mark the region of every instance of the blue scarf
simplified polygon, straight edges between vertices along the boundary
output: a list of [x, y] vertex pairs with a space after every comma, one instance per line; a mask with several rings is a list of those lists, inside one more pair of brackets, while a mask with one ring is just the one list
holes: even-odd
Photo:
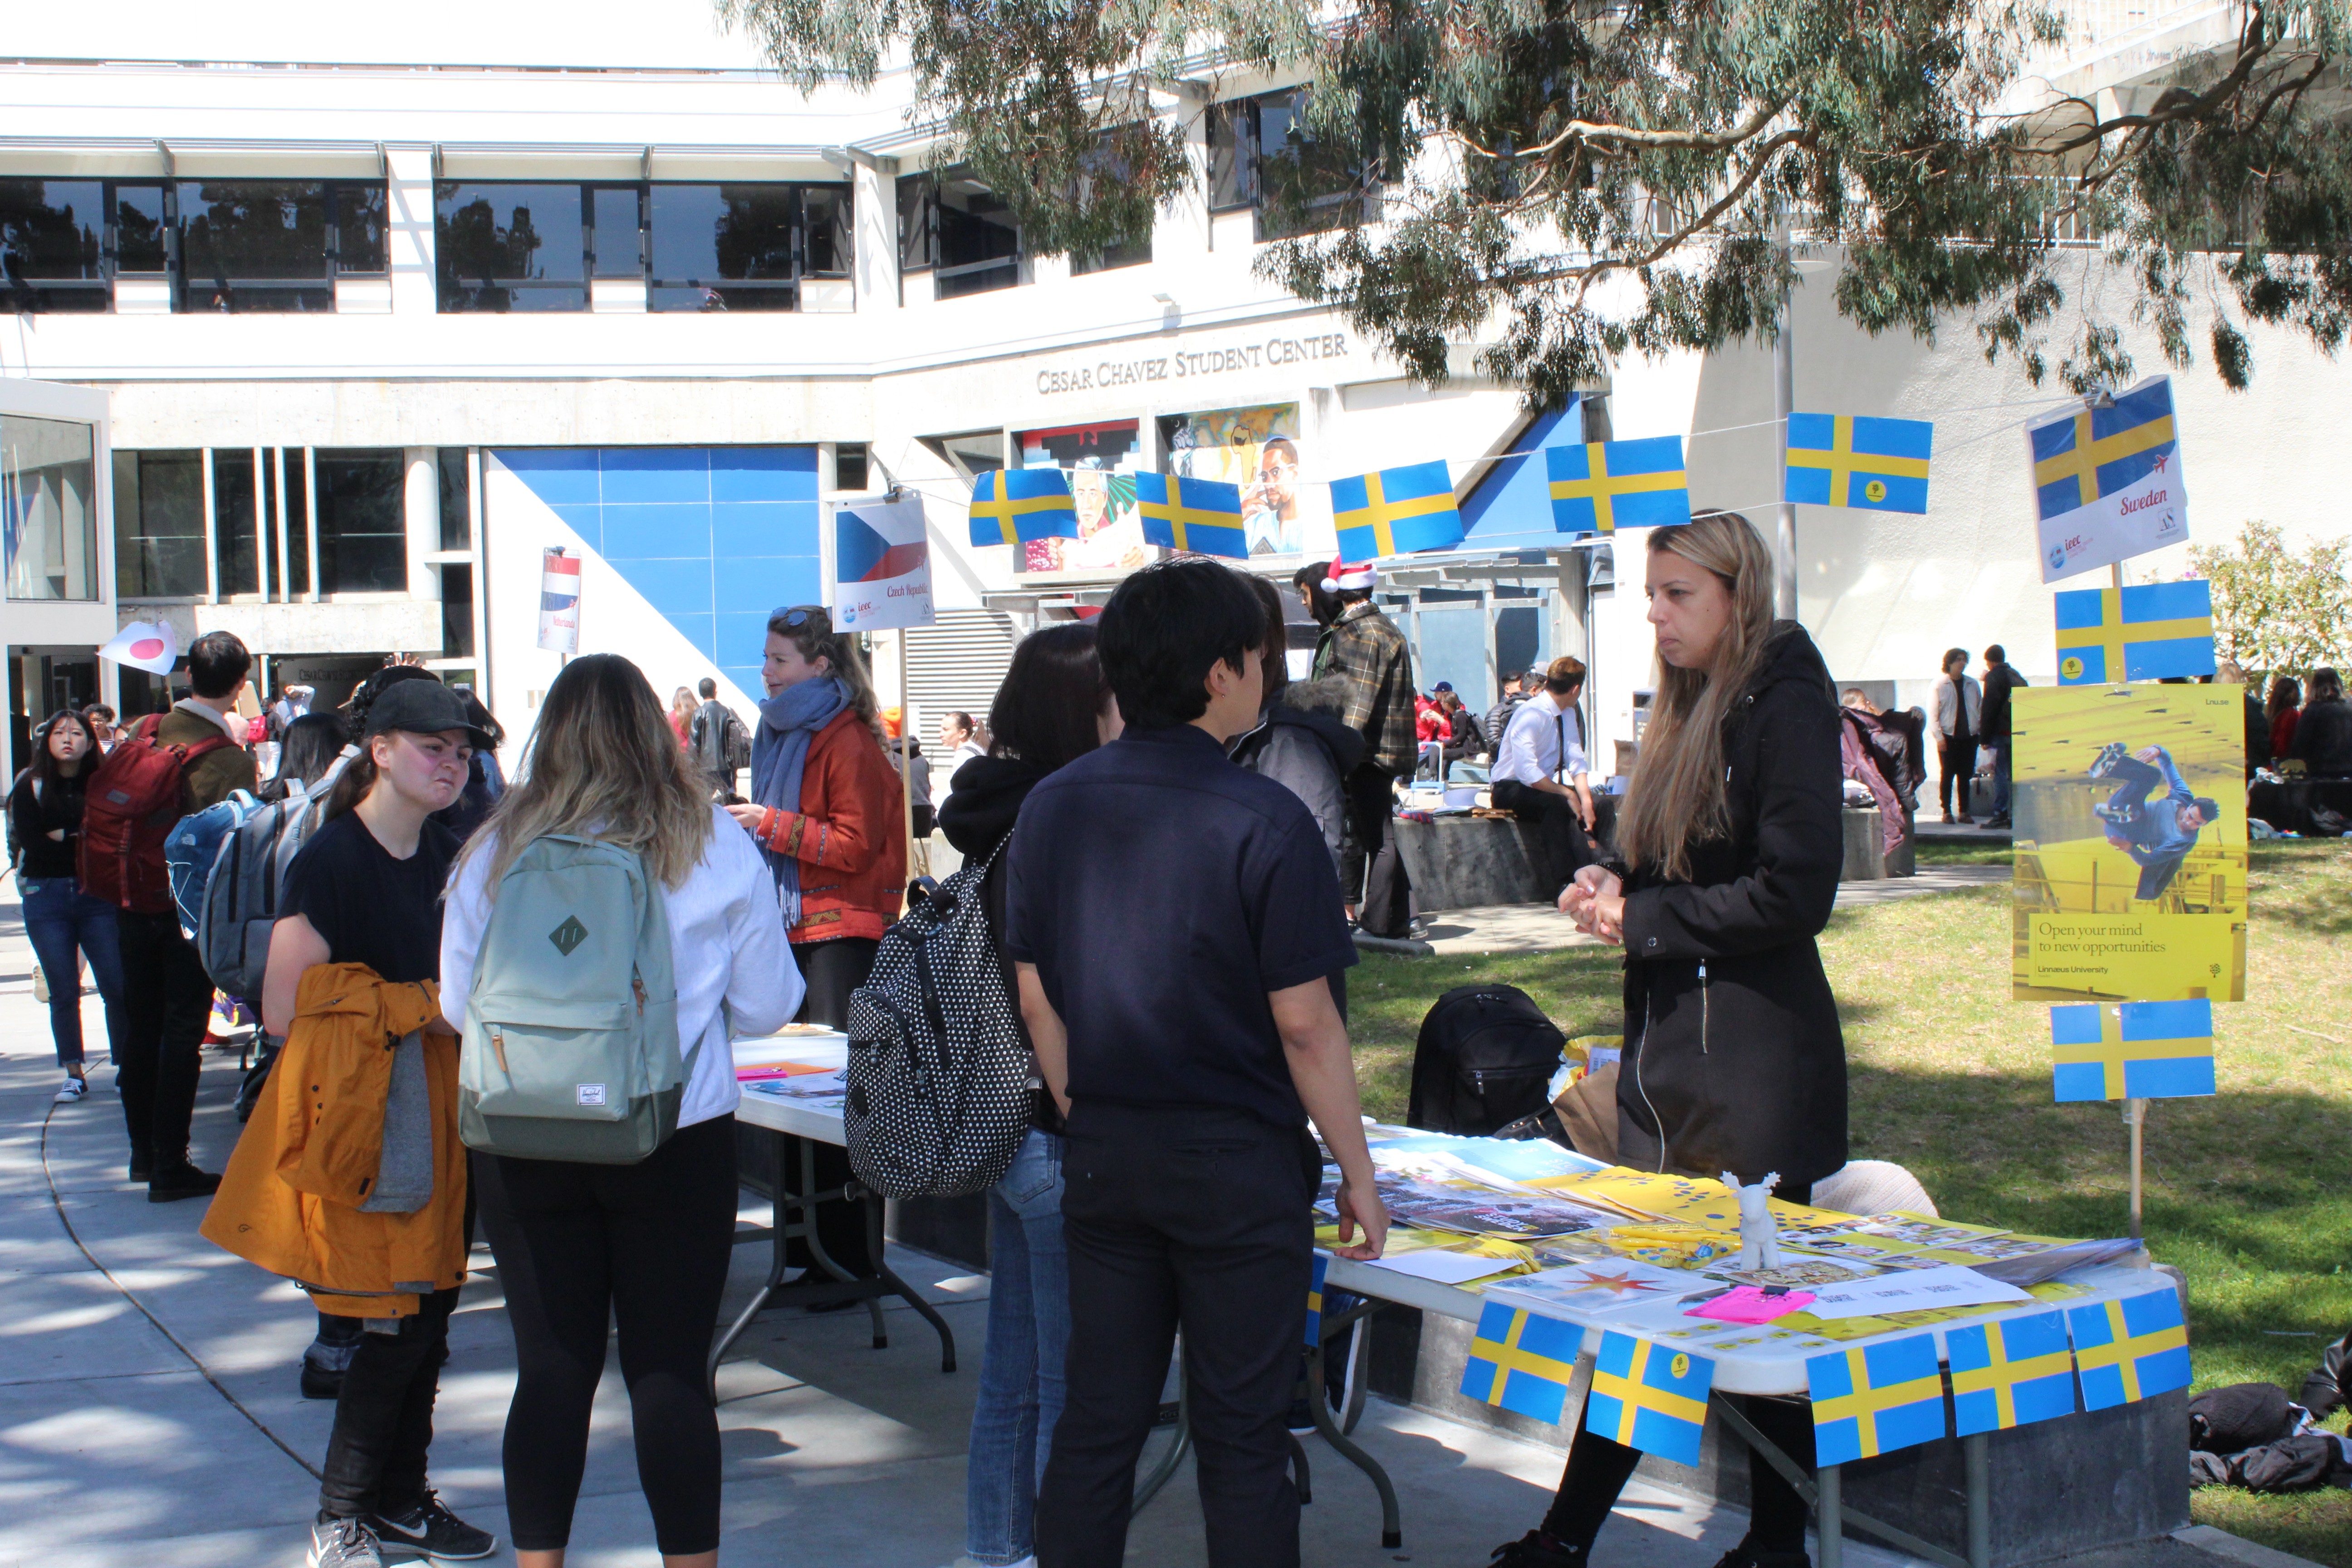
[[[752, 759], [752, 796], [754, 804], [786, 811], [799, 811], [805, 763], [814, 735], [850, 705], [850, 689], [838, 677], [821, 677], [791, 687], [760, 702], [761, 724], [754, 741]], [[800, 875], [796, 858], [763, 849], [775, 881], [786, 929], [797, 925], [801, 918]]]

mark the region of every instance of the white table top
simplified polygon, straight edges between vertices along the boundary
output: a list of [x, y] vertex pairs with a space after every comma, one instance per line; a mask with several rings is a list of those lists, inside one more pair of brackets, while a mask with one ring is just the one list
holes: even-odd
[[[739, 1121], [772, 1131], [798, 1135], [837, 1145], [845, 1144], [842, 1116], [836, 1102], [796, 1100], [758, 1092], [747, 1083], [735, 1114]], [[839, 1069], [846, 1064], [847, 1037], [837, 1031], [736, 1038], [731, 1044], [736, 1067], [751, 1067], [787, 1061]]]

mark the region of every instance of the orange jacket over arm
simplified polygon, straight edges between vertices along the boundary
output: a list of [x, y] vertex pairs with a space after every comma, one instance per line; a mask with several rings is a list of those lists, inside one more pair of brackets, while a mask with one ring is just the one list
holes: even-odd
[[844, 710], [812, 739], [803, 775], [800, 810], [767, 809], [754, 836], [764, 849], [798, 860], [802, 899], [801, 921], [788, 933], [794, 943], [844, 937], [879, 937], [898, 914], [906, 871], [905, 827], [899, 779], [855, 710]]

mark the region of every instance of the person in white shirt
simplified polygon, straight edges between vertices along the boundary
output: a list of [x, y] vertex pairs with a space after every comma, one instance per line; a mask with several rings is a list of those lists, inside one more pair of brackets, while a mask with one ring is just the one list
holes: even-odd
[[1935, 721], [1940, 764], [1938, 793], [1943, 823], [1971, 824], [1969, 783], [1975, 771], [1983, 699], [1979, 683], [1966, 673], [1969, 657], [1965, 649], [1948, 650], [1934, 692]]
[[1543, 689], [1514, 709], [1490, 768], [1492, 803], [1536, 828], [1549, 855], [1551, 875], [1563, 885], [1595, 858], [1589, 834], [1594, 821], [1582, 717], [1577, 706], [1585, 680], [1585, 666], [1573, 657], [1561, 656], [1545, 668]]
[[952, 793], [954, 773], [970, 759], [987, 755], [987, 745], [981, 728], [970, 712], [952, 710], [942, 716], [938, 733], [938, 746], [943, 760], [937, 772], [937, 807], [943, 809], [949, 795]]
[[608, 1316], [614, 1322], [632, 1405], [638, 1471], [666, 1563], [713, 1563], [719, 1540], [720, 1445], [704, 1366], [731, 1257], [737, 1202], [734, 1110], [739, 1101], [730, 1035], [770, 1035], [792, 1019], [803, 994], [770, 873], [756, 845], [716, 805], [641, 671], [615, 654], [573, 658], [549, 689], [516, 782], [467, 847], [452, 878], [443, 916], [440, 977], [443, 1014], [461, 1030], [494, 889], [522, 847], [546, 834], [583, 834], [636, 851], [664, 889], [675, 967], [679, 1040], [691, 1063], [675, 1135], [638, 1164], [620, 1165], [476, 1155], [473, 1182], [517, 1343], [519, 1373], [503, 1457], [506, 1498], [520, 1568], [552, 1568], [562, 1561], [584, 1466], [593, 1396], [605, 1361]]

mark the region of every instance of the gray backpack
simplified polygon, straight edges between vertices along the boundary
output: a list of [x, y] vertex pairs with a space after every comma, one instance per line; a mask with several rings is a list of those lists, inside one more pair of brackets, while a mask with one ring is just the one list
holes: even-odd
[[635, 852], [584, 837], [550, 835], [526, 846], [498, 885], [467, 1002], [459, 1071], [459, 1131], [467, 1147], [499, 1155], [609, 1164], [637, 1163], [674, 1134], [690, 1061], [681, 1058], [671, 943], [664, 891]]
[[261, 994], [272, 931], [280, 914], [280, 900], [289, 867], [320, 822], [327, 797], [360, 748], [348, 744], [320, 778], [310, 785], [290, 784], [283, 799], [244, 814], [219, 841], [194, 900], [194, 944], [206, 973], [215, 985], [232, 997], [257, 999]]

